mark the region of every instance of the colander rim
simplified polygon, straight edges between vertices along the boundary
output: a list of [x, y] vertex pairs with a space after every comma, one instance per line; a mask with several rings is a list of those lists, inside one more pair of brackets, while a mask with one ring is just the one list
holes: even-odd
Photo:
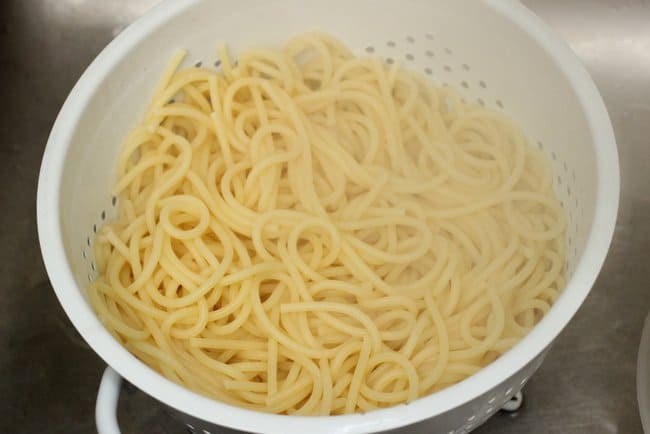
[[408, 404], [362, 414], [312, 417], [272, 415], [231, 406], [197, 394], [163, 377], [137, 359], [115, 340], [103, 326], [85, 300], [73, 276], [62, 238], [59, 208], [60, 189], [67, 149], [83, 111], [98, 85], [126, 52], [159, 25], [201, 0], [181, 1], [166, 0], [138, 19], [113, 40], [89, 66], [71, 91], [57, 117], [46, 146], [39, 175], [37, 199], [37, 220], [40, 246], [47, 271], [54, 290], [67, 315], [85, 340], [104, 361], [130, 382], [153, 397], [180, 411], [208, 422], [240, 430], [283, 434], [307, 432], [317, 434], [374, 432], [406, 426], [444, 413], [466, 403], [499, 386], [528, 364], [548, 347], [573, 316], [589, 292], [603, 264], [613, 235], [618, 207], [620, 181], [617, 149], [612, 126], [603, 101], [590, 76], [566, 43], [524, 6], [515, 1], [483, 0], [487, 5], [512, 22], [537, 42], [546, 52], [573, 87], [589, 125], [596, 152], [597, 177], [595, 211], [584, 253], [563, 293], [546, 316], [522, 341], [494, 362], [462, 382]]

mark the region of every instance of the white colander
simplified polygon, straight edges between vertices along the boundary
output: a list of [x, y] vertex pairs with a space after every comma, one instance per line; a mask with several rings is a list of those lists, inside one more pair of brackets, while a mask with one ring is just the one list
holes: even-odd
[[[524, 385], [541, 363], [549, 347], [586, 297], [603, 263], [615, 226], [619, 189], [618, 159], [611, 124], [597, 89], [570, 49], [527, 9], [515, 1], [484, 0], [310, 0], [168, 1], [157, 7], [121, 33], [86, 70], [65, 103], [52, 130], [43, 159], [38, 188], [38, 228], [44, 260], [55, 291], [69, 317], [86, 341], [115, 371], [108, 369], [100, 390], [97, 416], [100, 433], [119, 433], [113, 413], [121, 375], [142, 390], [180, 412], [191, 430], [202, 433], [221, 432], [223, 426], [243, 431], [278, 433], [353, 433], [401, 430], [408, 432], [455, 434], [468, 432], [491, 416]], [[529, 335], [501, 358], [461, 383], [411, 403], [365, 414], [329, 417], [304, 417], [269, 415], [232, 407], [196, 394], [160, 376], [129, 353], [105, 330], [86, 300], [85, 288], [96, 273], [91, 249], [96, 229], [115, 214], [116, 200], [110, 194], [122, 139], [141, 119], [156, 82], [172, 53], [180, 47], [190, 50], [185, 64], [219, 65], [214, 46], [226, 41], [235, 55], [248, 47], [280, 45], [292, 35], [311, 30], [328, 31], [361, 55], [372, 53], [428, 74], [433, 80], [460, 88], [468, 98], [508, 114], [524, 127], [532, 143], [547, 153], [555, 171], [555, 186], [568, 217], [567, 248], [567, 287], [549, 313]]]

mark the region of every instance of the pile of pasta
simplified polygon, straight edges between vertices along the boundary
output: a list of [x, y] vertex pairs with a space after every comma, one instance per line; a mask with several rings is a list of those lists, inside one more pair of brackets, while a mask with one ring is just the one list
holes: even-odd
[[194, 67], [178, 69], [185, 53], [177, 54], [161, 78], [145, 117], [126, 139], [117, 166], [118, 217], [103, 226], [93, 242], [99, 274], [87, 289], [91, 303], [106, 327], [132, 354], [169, 379], [222, 402], [260, 411], [284, 414], [331, 415], [367, 411], [408, 402], [461, 381], [486, 366], [517, 343], [550, 308], [564, 286], [564, 212], [552, 189], [553, 172], [542, 154], [527, 143], [524, 133], [504, 115], [466, 101], [450, 87], [438, 86], [417, 73], [371, 58], [356, 57], [342, 44], [326, 34], [304, 34], [289, 40], [282, 49], [250, 49], [232, 62], [224, 48], [220, 52], [221, 68]]

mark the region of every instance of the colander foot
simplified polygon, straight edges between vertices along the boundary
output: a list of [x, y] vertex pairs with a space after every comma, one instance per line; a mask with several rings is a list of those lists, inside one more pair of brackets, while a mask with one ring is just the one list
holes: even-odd
[[523, 404], [524, 399], [522, 391], [520, 391], [513, 395], [511, 399], [506, 402], [501, 408], [502, 411], [511, 412], [515, 412], [519, 410]]

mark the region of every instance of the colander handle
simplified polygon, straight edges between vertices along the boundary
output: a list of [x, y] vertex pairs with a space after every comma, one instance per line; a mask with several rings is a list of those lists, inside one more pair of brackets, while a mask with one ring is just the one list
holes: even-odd
[[105, 370], [102, 377], [98, 391], [95, 410], [96, 425], [99, 434], [121, 434], [117, 419], [117, 407], [120, 391], [122, 379], [120, 375], [109, 366]]

